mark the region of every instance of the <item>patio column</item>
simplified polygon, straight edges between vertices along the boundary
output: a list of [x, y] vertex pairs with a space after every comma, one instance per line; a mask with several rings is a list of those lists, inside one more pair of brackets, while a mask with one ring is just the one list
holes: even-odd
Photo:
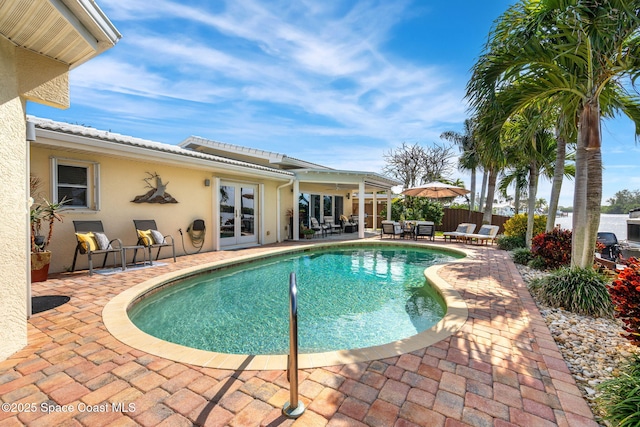
[[392, 203], [391, 192], [391, 188], [387, 189], [387, 213], [386, 217], [387, 220], [391, 220], [391, 211]]
[[365, 196], [366, 198], [365, 190], [365, 184], [363, 180], [359, 184], [358, 191], [359, 195], [358, 202], [358, 209], [359, 213], [358, 220], [359, 225], [358, 230], [358, 238], [363, 239], [365, 236]]
[[214, 185], [212, 190], [214, 194], [213, 195], [213, 251], [220, 251], [220, 228], [221, 224], [220, 205], [220, 195], [221, 179], [218, 177], [214, 177]]
[[373, 202], [372, 211], [373, 218], [372, 225], [372, 226], [374, 233], [377, 228], [377, 191], [375, 190], [373, 191], [372, 204]]
[[298, 199], [300, 190], [299, 189], [299, 181], [294, 179], [292, 197], [293, 201], [293, 225], [292, 236], [294, 241], [299, 241], [299, 221], [300, 223], [299, 214], [299, 206]]

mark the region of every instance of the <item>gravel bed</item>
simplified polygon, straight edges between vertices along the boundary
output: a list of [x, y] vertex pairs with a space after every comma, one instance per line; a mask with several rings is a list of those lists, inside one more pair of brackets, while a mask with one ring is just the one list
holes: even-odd
[[[622, 322], [616, 319], [597, 318], [575, 314], [562, 309], [548, 307], [536, 300], [537, 305], [549, 328], [572, 374], [594, 413], [598, 416], [595, 400], [599, 393], [596, 388], [598, 384], [617, 375], [620, 368], [634, 353], [640, 354], [640, 349], [630, 344], [628, 340], [620, 335], [623, 331]], [[516, 266], [527, 285], [535, 278], [548, 274], [516, 263]]]

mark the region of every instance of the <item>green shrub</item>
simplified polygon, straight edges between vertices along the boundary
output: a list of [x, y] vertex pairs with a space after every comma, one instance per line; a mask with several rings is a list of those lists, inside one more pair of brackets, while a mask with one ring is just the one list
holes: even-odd
[[553, 269], [569, 265], [571, 258], [571, 231], [558, 229], [556, 228], [549, 232], [539, 234], [533, 237], [531, 251], [535, 257], [539, 257], [544, 260], [547, 268]]
[[640, 356], [636, 355], [627, 366], [621, 367], [620, 376], [603, 382], [597, 386], [602, 394], [598, 397], [597, 402], [598, 408], [602, 411], [604, 419], [610, 421], [612, 425], [623, 427], [640, 426]]
[[529, 291], [541, 302], [552, 307], [563, 308], [574, 313], [596, 317], [612, 317], [614, 310], [608, 290], [605, 277], [592, 269], [570, 268], [563, 268], [555, 271], [545, 277], [536, 279], [529, 284]]
[[526, 247], [525, 238], [520, 236], [510, 236], [502, 235], [497, 238], [497, 244], [500, 249], [510, 251], [518, 248], [522, 248]]
[[[392, 201], [391, 210], [391, 219], [395, 221], [406, 220], [420, 220], [433, 221], [435, 225], [441, 225], [444, 214], [444, 209], [441, 203], [424, 197], [406, 197], [405, 199], [397, 198]], [[380, 214], [383, 218], [386, 217], [387, 208], [383, 208]]]
[[544, 258], [537, 256], [533, 256], [533, 254], [531, 255], [531, 259], [527, 264], [527, 266], [534, 269], [541, 270], [547, 270], [547, 264]]
[[[505, 222], [504, 227], [504, 234], [507, 236], [521, 237], [522, 239], [526, 238], [527, 223], [528, 219], [527, 214], [517, 214]], [[545, 231], [546, 227], [546, 216], [542, 215], [534, 215], [534, 227], [533, 234], [534, 236]]]
[[518, 264], [527, 265], [532, 259], [532, 255], [530, 251], [526, 248], [516, 248], [512, 253], [512, 257], [514, 262]]

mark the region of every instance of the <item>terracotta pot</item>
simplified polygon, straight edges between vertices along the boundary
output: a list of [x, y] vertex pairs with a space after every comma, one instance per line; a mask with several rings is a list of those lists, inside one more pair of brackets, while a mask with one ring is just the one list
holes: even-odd
[[51, 257], [51, 252], [46, 251], [44, 252], [31, 252], [31, 282], [38, 282], [47, 280]]

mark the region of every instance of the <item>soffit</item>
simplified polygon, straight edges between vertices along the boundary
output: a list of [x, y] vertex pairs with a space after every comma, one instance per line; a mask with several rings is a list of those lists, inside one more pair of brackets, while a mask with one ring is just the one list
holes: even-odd
[[122, 37], [93, 0], [0, 0], [0, 34], [17, 46], [37, 53], [75, 67], [114, 45]]
[[363, 182], [366, 188], [382, 190], [387, 190], [402, 184], [396, 180], [377, 173], [365, 171], [337, 170], [309, 169], [301, 169], [294, 171], [299, 182], [320, 183], [336, 184], [336, 190], [347, 189], [359, 189], [359, 183]]

